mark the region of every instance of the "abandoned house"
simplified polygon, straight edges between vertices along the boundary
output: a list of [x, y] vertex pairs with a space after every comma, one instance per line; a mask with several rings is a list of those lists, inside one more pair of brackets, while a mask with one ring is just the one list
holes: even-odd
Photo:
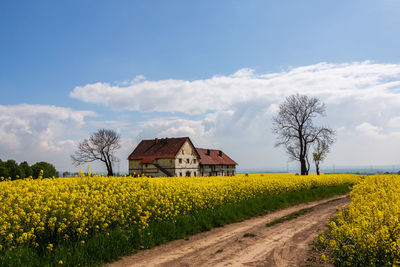
[[189, 137], [183, 137], [181, 138], [166, 138], [160, 139], [156, 138], [151, 140], [142, 140], [128, 158], [129, 162], [129, 174], [134, 175], [142, 175], [154, 177], [167, 176], [232, 176], [236, 175], [236, 167], [237, 163], [220, 150], [211, 149], [195, 148]]

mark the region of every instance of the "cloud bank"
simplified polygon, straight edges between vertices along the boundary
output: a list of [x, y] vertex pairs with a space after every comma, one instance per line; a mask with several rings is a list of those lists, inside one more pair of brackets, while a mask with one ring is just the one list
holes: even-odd
[[58, 158], [57, 166], [65, 168], [70, 167], [69, 154], [72, 150], [75, 144], [77, 136], [85, 132], [81, 129], [85, 124], [85, 118], [97, 116], [96, 112], [88, 111], [78, 111], [67, 108], [48, 105], [37, 105], [21, 104], [19, 105], [0, 105], [0, 157], [4, 160], [11, 159], [25, 160], [33, 162], [45, 160], [51, 162]]
[[[85, 102], [96, 103], [119, 111], [164, 112], [164, 114], [141, 123], [137, 135], [144, 138], [190, 135], [198, 144], [216, 146], [229, 151], [245, 167], [261, 167], [286, 166], [286, 157], [281, 149], [273, 149], [275, 137], [271, 135], [271, 118], [286, 96], [297, 93], [305, 94], [318, 97], [327, 104], [327, 117], [318, 121], [338, 130], [338, 141], [333, 148], [327, 164], [333, 163], [347, 165], [394, 164], [398, 156], [395, 147], [400, 144], [400, 64], [380, 64], [367, 61], [339, 64], [321, 63], [313, 65], [290, 68], [274, 73], [257, 73], [252, 69], [241, 69], [231, 75], [218, 75], [205, 79], [191, 81], [170, 79], [166, 80], [150, 81], [141, 76], [128, 83], [113, 85], [102, 82], [75, 87], [69, 96]], [[186, 119], [195, 116], [196, 120]], [[181, 113], [187, 115], [179, 117]]]
[[[399, 164], [400, 130], [400, 64], [381, 64], [369, 62], [356, 62], [342, 64], [321, 63], [313, 65], [289, 68], [276, 73], [258, 73], [252, 69], [241, 69], [230, 75], [216, 75], [209, 78], [191, 81], [174, 79], [151, 81], [139, 76], [129, 82], [114, 84], [99, 82], [75, 87], [70, 93], [71, 97], [86, 103], [94, 103], [102, 106], [105, 114], [109, 108], [125, 115], [103, 121], [94, 121], [89, 118], [100, 115], [88, 110], [81, 111], [52, 106], [30, 105], [0, 106], [0, 148], [4, 155], [13, 151], [22, 157], [34, 158], [45, 153], [66, 169], [70, 166], [69, 154], [73, 145], [100, 127], [122, 129], [123, 147], [120, 153], [120, 170], [124, 171], [127, 167], [126, 157], [137, 142], [144, 138], [180, 136], [190, 136], [197, 146], [221, 148], [238, 162], [241, 168], [285, 168], [287, 158], [282, 148], [274, 148], [275, 138], [271, 133], [271, 119], [286, 96], [297, 93], [318, 97], [327, 104], [327, 117], [319, 119], [318, 123], [327, 125], [337, 130], [339, 134], [325, 165], [364, 165]], [[126, 118], [137, 118], [131, 111], [138, 112], [143, 115], [138, 121]]]
[[202, 114], [208, 111], [217, 111], [229, 109], [237, 104], [255, 101], [266, 101], [271, 104], [281, 101], [284, 96], [300, 92], [315, 95], [322, 98], [329, 103], [339, 103], [347, 100], [356, 101], [364, 101], [377, 98], [391, 100], [395, 96], [398, 102], [396, 90], [400, 89], [400, 64], [375, 64], [368, 62], [336, 64], [321, 63], [309, 66], [298, 67], [275, 73], [256, 74], [253, 69], [242, 69], [231, 75], [223, 76], [216, 76], [206, 79], [192, 81], [168, 79], [169, 80], [150, 81], [143, 79], [135, 79], [128, 85], [114, 85], [99, 82], [75, 87], [69, 96], [85, 102], [96, 103], [118, 110], [128, 110], [146, 112], [156, 111], [161, 112], [180, 112], [188, 114]]

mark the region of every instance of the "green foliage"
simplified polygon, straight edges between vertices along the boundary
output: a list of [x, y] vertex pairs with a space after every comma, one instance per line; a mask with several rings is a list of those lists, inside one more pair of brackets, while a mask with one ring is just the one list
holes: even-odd
[[4, 177], [5, 178], [9, 177], [9, 172], [5, 163], [6, 162], [4, 162], [0, 160], [0, 177]]
[[47, 178], [51, 177], [56, 176], [56, 171], [55, 167], [51, 164], [46, 162], [38, 162], [31, 166], [33, 173], [33, 178], [38, 178], [40, 174], [40, 171], [43, 170], [43, 178]]
[[8, 160], [4, 163], [0, 158], [0, 177], [6, 178], [10, 177], [12, 181], [13, 180], [26, 178], [31, 176], [34, 178], [38, 178], [40, 171], [43, 170], [43, 178], [46, 178], [56, 176], [56, 171], [55, 167], [51, 164], [46, 162], [39, 162], [31, 166], [25, 161], [19, 164], [14, 160]]
[[8, 160], [5, 164], [6, 167], [8, 171], [8, 176], [11, 177], [12, 180], [19, 179], [20, 179], [26, 176], [24, 172], [19, 166], [16, 162], [15, 160]]
[[25, 175], [21, 178], [25, 178], [28, 177], [33, 176], [33, 172], [32, 169], [26, 161], [25, 161], [21, 163], [20, 163], [19, 167], [21, 168], [19, 169], [22, 169]]
[[242, 236], [245, 237], [254, 237], [257, 235], [253, 233], [246, 233]]
[[56, 245], [54, 250], [50, 251], [26, 246], [20, 247], [10, 251], [3, 249], [0, 253], [0, 260], [1, 266], [58, 266], [61, 260], [64, 266], [99, 266], [106, 262], [112, 262], [124, 255], [130, 254], [142, 249], [150, 248], [173, 240], [185, 238], [191, 235], [230, 223], [241, 221], [279, 209], [309, 201], [317, 200], [339, 194], [349, 193], [350, 185], [335, 186], [314, 188], [306, 190], [270, 195], [259, 198], [246, 200], [236, 203], [227, 204], [211, 209], [197, 211], [186, 215], [181, 215], [170, 221], [160, 221], [151, 223], [142, 233], [135, 224], [127, 228], [116, 227], [107, 233], [101, 232], [88, 237], [84, 245], [77, 241], [65, 241]]

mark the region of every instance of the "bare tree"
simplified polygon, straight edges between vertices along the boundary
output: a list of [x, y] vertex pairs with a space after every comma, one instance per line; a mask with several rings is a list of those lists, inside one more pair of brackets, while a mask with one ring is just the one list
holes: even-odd
[[313, 160], [315, 164], [317, 175], [321, 174], [320, 173], [319, 168], [320, 162], [324, 161], [325, 160], [327, 155], [329, 152], [330, 148], [330, 144], [333, 143], [333, 139], [327, 139], [321, 138], [321, 140], [318, 140], [315, 147], [315, 150], [312, 155], [313, 155]]
[[275, 145], [276, 146], [284, 145], [291, 160], [296, 160], [300, 162], [301, 171], [301, 175], [307, 175], [309, 170], [310, 165], [308, 158], [309, 149], [314, 143], [327, 137], [333, 138], [334, 132], [331, 128], [315, 126], [313, 122], [313, 119], [318, 116], [325, 116], [326, 105], [315, 97], [309, 97], [305, 95], [296, 94], [287, 97], [284, 102], [280, 105], [279, 110], [277, 115], [273, 117], [273, 133], [277, 135], [277, 141]]
[[105, 163], [109, 177], [113, 175], [113, 164], [118, 161], [118, 160], [114, 154], [116, 150], [120, 148], [120, 135], [116, 131], [107, 129], [99, 129], [98, 131], [90, 135], [89, 139], [85, 139], [79, 143], [78, 148], [71, 157], [74, 165], [78, 166], [87, 163], [95, 161], [101, 161]]

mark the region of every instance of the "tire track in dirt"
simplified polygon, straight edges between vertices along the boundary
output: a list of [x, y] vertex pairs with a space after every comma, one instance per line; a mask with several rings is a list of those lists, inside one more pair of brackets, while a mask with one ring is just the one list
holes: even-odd
[[[265, 215], [253, 218], [242, 222], [229, 224], [223, 227], [191, 236], [189, 240], [177, 240], [159, 246], [152, 249], [140, 251], [136, 254], [125, 257], [121, 260], [108, 265], [109, 267], [131, 266], [232, 266], [295, 266], [308, 265], [307, 260], [311, 253], [311, 244], [316, 234], [325, 230], [328, 219], [336, 214], [337, 208], [342, 209], [348, 205], [350, 198], [346, 195], [328, 198], [323, 200], [300, 204]], [[311, 211], [297, 218], [280, 223], [270, 227], [264, 225], [298, 210], [313, 207]], [[253, 237], [243, 237], [247, 233], [255, 234]]]

